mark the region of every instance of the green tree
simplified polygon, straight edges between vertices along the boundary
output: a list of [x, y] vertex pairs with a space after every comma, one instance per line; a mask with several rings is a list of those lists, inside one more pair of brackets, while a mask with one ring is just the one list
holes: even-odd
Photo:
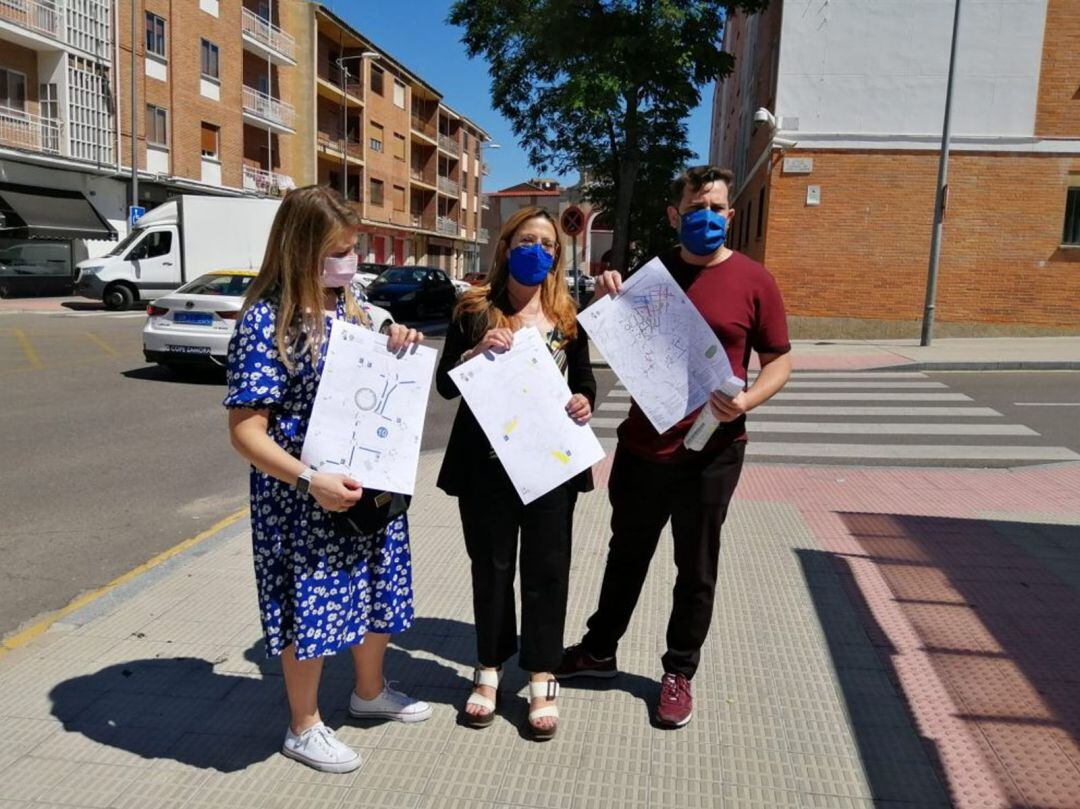
[[627, 269], [631, 237], [639, 245], [660, 238], [667, 183], [690, 156], [683, 120], [700, 101], [700, 88], [732, 72], [733, 58], [721, 49], [724, 18], [735, 9], [751, 13], [765, 8], [767, 0], [459, 0], [452, 5], [449, 22], [464, 28], [463, 41], [471, 57], [482, 56], [490, 63], [492, 105], [507, 118], [532, 164], [542, 171], [570, 172], [581, 169], [592, 178], [587, 196], [610, 211], [613, 228], [613, 267]]

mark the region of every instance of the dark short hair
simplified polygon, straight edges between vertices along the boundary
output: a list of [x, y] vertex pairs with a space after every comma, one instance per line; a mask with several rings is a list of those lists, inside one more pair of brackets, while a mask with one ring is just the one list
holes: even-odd
[[672, 183], [670, 200], [673, 205], [677, 207], [682, 199], [685, 190], [688, 185], [693, 192], [698, 191], [707, 184], [718, 181], [723, 181], [727, 186], [730, 193], [733, 189], [735, 176], [731, 170], [711, 165], [689, 167], [679, 175]]

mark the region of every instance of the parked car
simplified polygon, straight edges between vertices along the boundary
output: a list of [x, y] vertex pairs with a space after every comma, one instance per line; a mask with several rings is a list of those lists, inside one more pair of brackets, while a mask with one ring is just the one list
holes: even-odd
[[400, 266], [390, 268], [381, 274], [366, 290], [369, 301], [375, 305], [389, 309], [399, 321], [407, 315], [417, 320], [425, 320], [436, 314], [449, 314], [456, 301], [456, 291], [450, 278], [442, 269], [420, 266]]
[[356, 275], [354, 278], [364, 291], [382, 272], [389, 269], [390, 265], [371, 262], [361, 262], [358, 266]]
[[462, 280], [473, 286], [482, 285], [486, 282], [486, 273], [478, 272], [469, 272], [464, 275]]
[[74, 281], [71, 265], [70, 247], [68, 242], [30, 241], [10, 245], [0, 249], [0, 297], [7, 298], [19, 295], [70, 295], [74, 289]]
[[451, 279], [453, 285], [457, 296], [459, 296], [464, 292], [472, 288], [473, 286], [463, 279]]
[[[195, 364], [214, 364], [223, 367], [226, 361], [228, 345], [248, 287], [257, 274], [256, 270], [218, 270], [203, 275], [166, 296], [154, 300], [147, 308], [148, 318], [143, 330], [144, 357], [147, 361], [170, 367]], [[394, 321], [391, 313], [377, 306], [370, 306], [371, 315], [380, 332], [387, 333]]]

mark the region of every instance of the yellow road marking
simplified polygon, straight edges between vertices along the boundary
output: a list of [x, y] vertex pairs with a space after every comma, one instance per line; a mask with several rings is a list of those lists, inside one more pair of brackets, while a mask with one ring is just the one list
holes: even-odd
[[248, 507], [244, 507], [219, 521], [209, 528], [193, 537], [184, 540], [103, 586], [78, 597], [66, 606], [48, 615], [31, 626], [3, 640], [0, 644], [0, 658], [9, 651], [19, 648], [45, 632], [54, 624], [63, 618], [184, 551], [198, 544], [247, 515], [249, 511]]
[[88, 337], [106, 353], [112, 356], [117, 356], [118, 353], [114, 347], [109, 344], [106, 340], [93, 332], [88, 331], [86, 333]]
[[37, 353], [26, 334], [21, 329], [13, 328], [13, 333], [31, 366], [36, 369], [42, 368], [43, 366]]

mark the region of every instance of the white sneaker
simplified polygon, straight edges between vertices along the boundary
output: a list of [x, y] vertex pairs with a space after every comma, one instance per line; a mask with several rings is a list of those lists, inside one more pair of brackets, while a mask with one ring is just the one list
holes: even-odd
[[361, 766], [361, 758], [359, 754], [337, 739], [333, 731], [321, 722], [296, 735], [290, 727], [281, 750], [284, 755], [320, 771], [334, 773], [346, 773], [354, 771]]
[[408, 723], [424, 721], [432, 716], [432, 708], [428, 703], [411, 698], [405, 694], [391, 688], [390, 684], [384, 681], [384, 689], [379, 695], [369, 701], [361, 698], [353, 691], [350, 697], [349, 712], [351, 717], [359, 719], [385, 718]]

